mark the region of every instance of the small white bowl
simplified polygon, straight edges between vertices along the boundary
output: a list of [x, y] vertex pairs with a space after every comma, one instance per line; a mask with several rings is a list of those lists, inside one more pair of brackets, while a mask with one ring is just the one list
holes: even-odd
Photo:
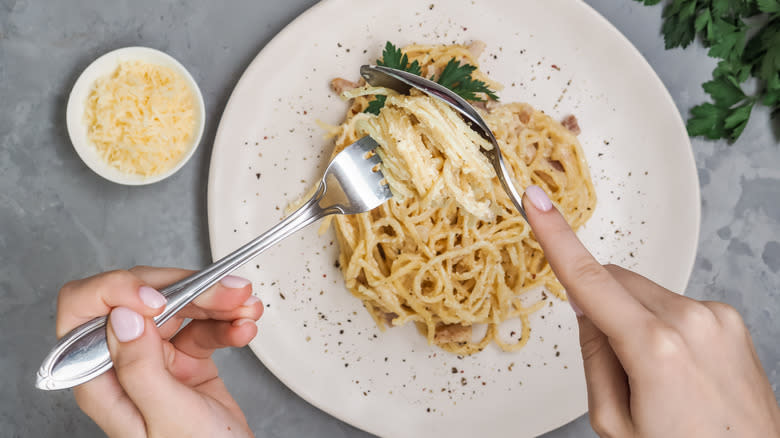
[[[197, 84], [186, 68], [171, 56], [158, 50], [144, 47], [126, 47], [106, 53], [91, 63], [78, 78], [69, 96], [66, 113], [68, 133], [75, 150], [84, 163], [93, 171], [104, 178], [116, 183], [126, 185], [144, 185], [160, 181], [177, 172], [190, 158], [200, 143], [205, 123], [205, 106], [201, 92]], [[94, 83], [99, 78], [113, 73], [120, 63], [134, 60], [146, 62], [170, 68], [182, 76], [187, 81], [192, 92], [196, 98], [197, 111], [195, 131], [187, 150], [176, 165], [166, 172], [149, 176], [125, 173], [111, 166], [101, 158], [96, 149], [89, 141], [87, 135], [87, 125], [84, 120], [85, 106]]]

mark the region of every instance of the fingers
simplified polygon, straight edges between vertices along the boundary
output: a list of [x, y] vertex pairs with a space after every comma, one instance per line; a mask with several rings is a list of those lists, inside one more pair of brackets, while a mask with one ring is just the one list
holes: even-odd
[[687, 319], [692, 306], [700, 306], [700, 303], [694, 300], [670, 291], [664, 288], [643, 276], [615, 265], [605, 265], [604, 268], [639, 302], [661, 320], [674, 327], [681, 329], [678, 325]]
[[589, 415], [592, 426], [599, 436], [633, 436], [632, 430], [633, 426], [629, 409], [629, 388], [626, 374], [609, 343], [607, 338], [591, 321], [584, 317], [578, 317], [581, 350], [583, 358], [588, 394]]
[[[240, 318], [245, 316], [233, 311], [247, 304], [252, 292], [251, 282], [244, 278], [232, 275], [228, 275], [217, 284], [199, 296], [195, 300], [180, 311], [178, 315], [185, 318], [198, 319], [208, 319], [231, 320]], [[129, 270], [148, 284], [159, 289], [163, 289], [193, 274], [196, 271], [174, 268], [157, 268], [145, 266], [138, 266]]]
[[171, 374], [178, 380], [188, 386], [196, 386], [208, 381], [217, 377], [219, 372], [210, 357], [216, 349], [228, 347], [242, 347], [246, 345], [253, 339], [257, 332], [257, 327], [252, 319], [242, 319], [231, 322], [207, 320], [193, 321], [183, 329], [172, 341], [173, 356], [168, 360], [168, 368]]
[[[614, 342], [621, 344], [636, 344], [637, 336], [636, 328], [651, 325], [654, 320], [653, 315], [632, 296], [594, 258], [581, 243], [564, 218], [553, 205], [543, 190], [535, 186], [529, 186], [523, 199], [530, 225], [551, 267], [571, 298], [588, 318]], [[627, 342], [628, 335], [632, 338], [632, 342]]]
[[[194, 305], [187, 306], [175, 316], [158, 328], [160, 335], [163, 339], [169, 339], [177, 333], [186, 318], [197, 320], [204, 320], [233, 321], [242, 319], [257, 320], [263, 315], [264, 307], [260, 299], [254, 296], [251, 296], [244, 301], [240, 307], [225, 311], [215, 311], [204, 309]], [[225, 289], [225, 293], [232, 294], [229, 289]]]
[[259, 299], [255, 299], [247, 306], [242, 306], [245, 317], [230, 321], [202, 320], [193, 321], [178, 333], [172, 342], [176, 352], [175, 359], [169, 362], [169, 371], [180, 381], [190, 386], [195, 386], [217, 376], [216, 370], [210, 357], [216, 349], [227, 347], [242, 347], [246, 345], [253, 339], [257, 332], [257, 327], [255, 323], [261, 316], [263, 312], [263, 306]]
[[58, 338], [64, 336], [67, 332], [75, 327], [96, 317], [106, 315], [113, 307], [122, 306], [132, 309], [136, 312], [148, 317], [154, 316], [161, 312], [164, 307], [165, 299], [152, 288], [147, 286], [142, 280], [128, 271], [117, 270], [100, 274], [86, 279], [69, 282], [61, 290], [58, 297], [56, 332]]
[[158, 267], [144, 266], [143, 265], [134, 267], [128, 270], [150, 286], [161, 290], [195, 273], [196, 271], [178, 268]]
[[246, 345], [253, 339], [257, 332], [257, 327], [253, 319], [240, 319], [232, 322], [207, 320], [194, 321], [185, 327], [173, 340], [173, 345], [180, 351], [195, 358], [208, 358], [217, 349], [227, 347], [242, 347]]
[[167, 371], [163, 342], [153, 321], [125, 307], [118, 307], [112, 310], [108, 320], [107, 333], [107, 341], [117, 379], [127, 395], [137, 407], [145, 419], [148, 426], [156, 423], [162, 424], [178, 416], [177, 407], [191, 403], [198, 403], [195, 394], [179, 382]]
[[237, 288], [229, 288], [220, 283], [202, 295], [196, 298], [194, 302], [184, 308], [180, 313], [182, 316], [193, 319], [206, 319], [231, 320], [245, 317], [242, 311], [246, 311], [246, 308], [251, 309], [255, 304], [259, 302], [259, 298], [252, 295], [251, 283]]

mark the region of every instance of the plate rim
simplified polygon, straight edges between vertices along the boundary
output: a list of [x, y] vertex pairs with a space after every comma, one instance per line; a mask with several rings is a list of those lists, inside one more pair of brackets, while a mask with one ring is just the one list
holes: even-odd
[[[701, 227], [701, 191], [693, 148], [681, 114], [667, 87], [647, 60], [632, 42], [613, 24], [589, 4], [582, 0], [573, 2], [582, 7], [582, 12], [592, 15], [595, 19], [600, 20], [605, 29], [617, 40], [628, 46], [652, 76], [655, 88], [659, 88], [660, 94], [668, 106], [674, 109], [675, 128], [681, 132], [687, 146], [685, 156], [688, 163], [692, 168], [689, 174], [696, 202], [689, 212], [694, 220], [694, 244], [689, 254], [685, 254], [686, 288], [690, 281], [698, 251]], [[215, 176], [219, 160], [215, 151], [215, 147], [225, 135], [222, 122], [231, 114], [231, 104], [235, 96], [251, 83], [246, 79], [263, 63], [267, 49], [277, 46], [288, 34], [292, 33], [297, 24], [331, 3], [343, 2], [345, 0], [321, 0], [301, 13], [288, 23], [263, 46], [244, 70], [232, 90], [221, 115], [210, 154], [209, 171], [207, 181], [207, 214], [209, 243], [212, 260], [216, 258], [217, 248], [215, 225], [216, 217], [215, 206], [217, 198]], [[373, 434], [380, 432], [371, 428], [370, 424], [343, 414], [327, 405], [316, 402], [305, 388], [280, 375], [278, 368], [271, 365], [273, 361], [264, 357], [261, 350], [250, 342], [249, 346], [253, 353], [276, 378], [299, 397], [314, 407], [358, 429]], [[588, 412], [587, 406], [584, 411], [578, 413], [573, 417], [544, 433], [563, 427]], [[683, 288], [679, 293], [686, 293]]]

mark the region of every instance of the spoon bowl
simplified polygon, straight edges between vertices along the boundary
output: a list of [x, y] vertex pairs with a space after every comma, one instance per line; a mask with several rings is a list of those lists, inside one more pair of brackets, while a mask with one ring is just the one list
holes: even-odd
[[480, 148], [481, 152], [488, 158], [496, 173], [503, 188], [517, 209], [527, 222], [526, 214], [522, 204], [522, 195], [518, 190], [505, 163], [495, 136], [475, 108], [464, 99], [449, 89], [437, 83], [412, 73], [383, 66], [363, 65], [360, 69], [361, 76], [372, 86], [389, 88], [403, 94], [408, 94], [411, 88], [415, 88], [447, 104], [459, 113], [470, 126], [474, 130], [493, 145], [492, 149], [488, 150]]

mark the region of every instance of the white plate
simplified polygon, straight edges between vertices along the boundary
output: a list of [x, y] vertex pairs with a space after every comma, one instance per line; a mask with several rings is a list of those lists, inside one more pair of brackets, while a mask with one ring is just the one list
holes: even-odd
[[[302, 14], [263, 49], [241, 78], [223, 114], [214, 145], [208, 188], [208, 215], [213, 256], [219, 258], [281, 220], [284, 208], [308, 189], [322, 171], [332, 146], [314, 120], [339, 124], [347, 106], [329, 91], [328, 82], [335, 77], [358, 79], [358, 65], [375, 61], [387, 39], [397, 44], [463, 42], [478, 38], [488, 44], [481, 66], [507, 87], [499, 94], [504, 102], [526, 101], [559, 119], [573, 112], [584, 130], [580, 137], [591, 168], [599, 199], [595, 214], [579, 235], [602, 262], [615, 262], [635, 270], [674, 290], [683, 291], [690, 274], [697, 244], [700, 212], [698, 182], [690, 144], [676, 107], [661, 82], [635, 48], [603, 18], [580, 1], [457, 0], [448, 2], [327, 0]], [[314, 225], [274, 247], [239, 272], [253, 280], [255, 290], [268, 306], [251, 349], [276, 376], [308, 402], [345, 421], [379, 436], [408, 437], [535, 436], [564, 424], [586, 412], [586, 394], [574, 315], [567, 304], [559, 302], [532, 317], [533, 336], [525, 350], [507, 354], [492, 348], [465, 359], [429, 346], [413, 327], [396, 328], [380, 334], [359, 302], [344, 289], [340, 273], [334, 265], [338, 253], [332, 232], [320, 237]]]
[[[201, 91], [194, 79], [182, 64], [168, 54], [155, 49], [135, 46], [117, 49], [100, 56], [84, 70], [75, 83], [69, 96], [66, 113], [66, 123], [70, 139], [78, 155], [91, 170], [109, 181], [126, 185], [145, 185], [160, 181], [176, 173], [190, 158], [199, 145], [205, 123], [205, 107]], [[87, 125], [84, 120], [85, 107], [90, 93], [96, 80], [114, 72], [121, 63], [127, 61], [142, 61], [170, 68], [184, 78], [195, 97], [197, 113], [193, 136], [187, 150], [176, 165], [170, 169], [159, 174], [147, 176], [123, 172], [107, 163], [98, 153], [93, 144], [88, 140]]]

